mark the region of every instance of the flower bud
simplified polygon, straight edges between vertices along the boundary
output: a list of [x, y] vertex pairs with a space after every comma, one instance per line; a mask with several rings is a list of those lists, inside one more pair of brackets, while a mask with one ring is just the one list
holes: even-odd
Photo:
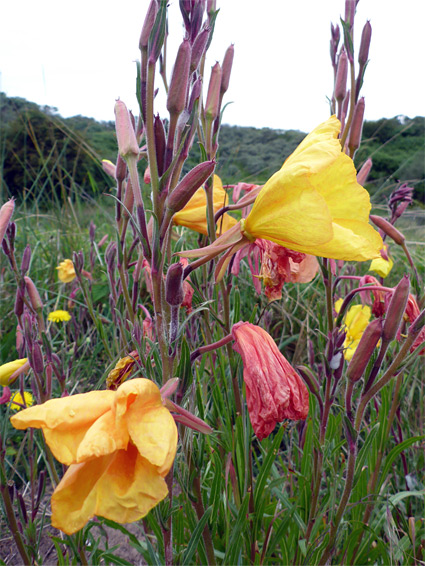
[[127, 172], [127, 165], [122, 156], [118, 152], [115, 177], [118, 183], [122, 182], [125, 180]]
[[166, 143], [166, 139], [164, 127], [163, 123], [159, 115], [156, 115], [154, 119], [154, 128], [155, 146], [157, 158], [158, 173], [161, 177], [164, 172], [165, 158]]
[[219, 109], [220, 94], [221, 82], [221, 77], [222, 73], [221, 68], [218, 62], [212, 67], [211, 73], [207, 96], [205, 107], [205, 113], [207, 120], [212, 121], [216, 119], [218, 115]]
[[360, 145], [363, 125], [364, 114], [365, 106], [365, 102], [364, 97], [360, 98], [355, 107], [354, 113], [349, 135], [348, 146], [352, 156]]
[[44, 369], [44, 364], [43, 355], [39, 344], [35, 341], [32, 346], [32, 348], [29, 359], [32, 368], [36, 374], [41, 375]]
[[370, 218], [374, 224], [395, 241], [399, 245], [403, 245], [405, 240], [404, 235], [398, 230], [389, 222], [385, 219], [381, 217], [374, 215], [370, 215]]
[[139, 148], [131, 121], [130, 116], [125, 103], [117, 99], [114, 110], [115, 112], [116, 131], [118, 146], [120, 155], [124, 158], [132, 156], [139, 156]]
[[353, 28], [354, 18], [355, 14], [356, 0], [345, 0], [345, 22], [349, 24], [351, 30], [352, 26]]
[[408, 335], [415, 335], [419, 333], [424, 328], [425, 324], [425, 310], [422, 310], [415, 320], [413, 322], [409, 328], [408, 331]]
[[101, 163], [102, 163], [102, 167], [105, 172], [106, 173], [110, 176], [115, 179], [116, 177], [116, 166], [109, 160], [103, 159]]
[[346, 94], [346, 88], [348, 69], [348, 59], [345, 50], [343, 50], [340, 55], [338, 62], [338, 64], [335, 82], [335, 88], [334, 93], [336, 100], [341, 101], [343, 100]]
[[40, 296], [33, 282], [30, 277], [26, 276], [25, 275], [24, 279], [26, 287], [31, 304], [35, 311], [36, 311], [43, 308], [43, 304], [41, 300]]
[[348, 379], [353, 382], [357, 382], [361, 378], [380, 339], [382, 331], [382, 321], [380, 318], [372, 321], [366, 328], [348, 366], [346, 374]]
[[167, 272], [165, 287], [165, 296], [167, 303], [171, 306], [180, 306], [183, 301], [184, 297], [183, 288], [183, 266], [180, 262], [170, 265], [170, 266]]
[[29, 245], [27, 245], [24, 250], [22, 257], [21, 266], [21, 273], [23, 277], [27, 271], [28, 271], [31, 259], [31, 249]]
[[191, 52], [190, 73], [194, 72], [198, 67], [201, 59], [205, 52], [211, 31], [209, 27], [204, 27], [204, 29], [199, 33], [194, 42], [192, 48]]
[[386, 316], [382, 332], [382, 337], [384, 342], [391, 342], [395, 337], [407, 305], [410, 287], [410, 282], [409, 277], [405, 274], [395, 289], [388, 307]]
[[[167, 3], [161, 0], [161, 3], [158, 11], [156, 14], [153, 26], [151, 27], [151, 31], [149, 35], [148, 46], [148, 55], [150, 64], [154, 64], [158, 59], [160, 55], [164, 41], [166, 32]], [[145, 35], [143, 38], [143, 43], [145, 40]]]
[[194, 82], [190, 96], [188, 106], [188, 112], [191, 113], [193, 109], [195, 101], [199, 99], [202, 89], [202, 81], [201, 77], [197, 77], [199, 78]]
[[125, 208], [123, 211], [123, 216], [127, 217], [132, 213], [134, 204], [134, 196], [132, 188], [131, 180], [129, 179], [128, 179], [125, 190], [123, 204]]
[[170, 114], [179, 116], [185, 106], [188, 88], [188, 84], [191, 56], [191, 48], [189, 40], [185, 39], [179, 47], [169, 87], [167, 99], [167, 109]]
[[369, 49], [371, 40], [371, 33], [372, 31], [369, 19], [364, 26], [362, 32], [361, 40], [358, 57], [358, 61], [361, 66], [365, 66], [368, 60]]
[[151, 0], [150, 4], [147, 11], [144, 23], [142, 29], [139, 41], [139, 45], [140, 51], [148, 46], [149, 37], [153, 27], [156, 17], [158, 11], [157, 0]]
[[10, 220], [13, 214], [15, 205], [14, 203], [14, 199], [11, 199], [3, 205], [0, 209], [0, 242], [2, 241], [5, 234]]
[[368, 158], [362, 166], [360, 170], [357, 175], [357, 181], [360, 185], [364, 185], [366, 181], [373, 164], [372, 159]]
[[179, 183], [168, 198], [167, 207], [174, 213], [182, 209], [189, 201], [194, 194], [213, 173], [216, 163], [214, 159], [200, 164], [193, 168]]
[[224, 94], [228, 90], [231, 72], [234, 55], [234, 46], [235, 45], [231, 44], [226, 51], [223, 61], [222, 69], [221, 86], [221, 93]]
[[22, 290], [18, 288], [16, 294], [14, 309], [14, 312], [17, 317], [19, 317], [23, 314], [24, 308], [24, 303]]

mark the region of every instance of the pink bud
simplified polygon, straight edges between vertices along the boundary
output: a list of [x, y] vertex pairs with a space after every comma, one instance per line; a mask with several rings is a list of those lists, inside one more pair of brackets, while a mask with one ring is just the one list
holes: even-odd
[[33, 282], [30, 277], [26, 276], [25, 275], [24, 279], [26, 287], [30, 300], [31, 304], [35, 311], [36, 311], [43, 308], [43, 304], [41, 300], [40, 296]]
[[125, 103], [118, 99], [115, 104], [116, 130], [119, 152], [122, 157], [139, 156], [139, 148], [131, 121], [130, 116]]
[[234, 45], [232, 44], [227, 48], [223, 61], [222, 69], [221, 88], [221, 93], [223, 94], [228, 90], [231, 72], [233, 62], [234, 54]]
[[215, 120], [217, 118], [219, 110], [220, 93], [221, 83], [221, 77], [222, 73], [221, 68], [218, 62], [212, 67], [205, 108], [206, 118], [211, 121]]
[[185, 106], [188, 89], [188, 84], [191, 56], [191, 48], [189, 40], [184, 40], [178, 50], [175, 63], [173, 70], [168, 93], [167, 102], [167, 109], [171, 114], [178, 115], [182, 112]]
[[115, 179], [116, 177], [116, 166], [109, 160], [104, 159], [101, 163], [102, 163], [102, 167], [105, 172], [113, 178]]
[[346, 94], [346, 88], [348, 69], [348, 59], [345, 50], [343, 50], [340, 55], [338, 62], [338, 65], [335, 82], [335, 91], [334, 93], [335, 97], [338, 101], [342, 101]]
[[372, 159], [368, 158], [363, 165], [357, 175], [357, 181], [360, 185], [364, 185], [366, 181], [373, 164]]
[[401, 280], [395, 289], [388, 307], [382, 333], [382, 337], [383, 341], [388, 342], [392, 341], [395, 337], [404, 313], [405, 311], [409, 295], [410, 285], [409, 277], [405, 275]]
[[353, 382], [357, 382], [361, 378], [380, 339], [382, 330], [382, 319], [375, 319], [368, 325], [364, 331], [357, 347], [347, 369], [347, 378]]
[[145, 19], [140, 38], [139, 43], [139, 48], [142, 49], [147, 47], [149, 39], [150, 34], [152, 30], [155, 20], [158, 9], [157, 2], [156, 0], [151, 0]]
[[3, 205], [0, 209], [0, 242], [2, 241], [8, 225], [11, 218], [13, 214], [15, 205], [14, 203], [14, 199], [11, 199]]
[[149, 184], [151, 183], [151, 179], [150, 170], [149, 166], [147, 166], [144, 173], [144, 182], [145, 184]]
[[168, 198], [167, 207], [174, 213], [182, 209], [189, 201], [198, 188], [211, 176], [217, 163], [213, 160], [211, 161], [203, 162], [192, 169], [179, 183]]
[[395, 241], [399, 245], [403, 245], [405, 238], [403, 234], [398, 230], [389, 222], [383, 218], [375, 215], [370, 215], [370, 218], [374, 224]]
[[191, 58], [190, 71], [193, 72], [198, 68], [200, 61], [202, 57], [205, 52], [206, 48], [210, 35], [210, 28], [206, 27], [199, 33], [194, 42], [192, 47]]
[[184, 296], [183, 289], [183, 266], [180, 262], [170, 265], [167, 272], [165, 287], [165, 297], [168, 304], [174, 307], [176, 306], [180, 306], [183, 301]]
[[354, 113], [349, 135], [348, 146], [352, 156], [360, 145], [363, 125], [364, 114], [365, 106], [365, 102], [364, 97], [360, 98], [355, 107]]
[[371, 39], [371, 33], [372, 31], [370, 21], [367, 21], [363, 28], [360, 46], [359, 50], [358, 59], [359, 64], [363, 66], [367, 64], [368, 58], [369, 50]]

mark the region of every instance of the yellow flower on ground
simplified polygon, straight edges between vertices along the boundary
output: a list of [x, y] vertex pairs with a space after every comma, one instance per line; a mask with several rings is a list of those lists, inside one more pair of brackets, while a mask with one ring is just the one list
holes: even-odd
[[144, 516], [168, 494], [165, 478], [173, 463], [177, 446], [177, 429], [171, 413], [164, 407], [158, 387], [150, 380], [140, 378], [127, 381], [115, 391], [107, 390], [90, 392], [51, 400], [18, 413], [11, 418], [12, 425], [17, 429], [42, 428], [47, 443], [56, 459], [69, 467], [52, 495], [52, 525], [68, 534], [79, 531], [95, 514], [120, 523], [137, 521]]
[[49, 321], [52, 321], [57, 323], [62, 322], [66, 322], [70, 320], [71, 316], [69, 312], [65, 310], [57, 310], [49, 313], [48, 317], [47, 317]]
[[369, 271], [373, 271], [383, 278], [387, 277], [392, 269], [393, 265], [393, 261], [388, 254], [388, 246], [384, 244], [385, 251], [388, 259], [384, 259], [381, 254], [380, 257], [372, 260], [371, 265], [370, 263]]
[[250, 213], [242, 223], [242, 231], [249, 239], [262, 238], [269, 240], [293, 250], [317, 256], [337, 259], [362, 261], [380, 257], [379, 251], [383, 246], [381, 235], [368, 223], [371, 206], [368, 192], [357, 183], [355, 167], [351, 158], [341, 151], [340, 142], [337, 138], [340, 128], [340, 121], [333, 115], [308, 135], [288, 158], [280, 170], [270, 178], [259, 193]]
[[[174, 214], [173, 219], [174, 224], [184, 226], [204, 235], [208, 235], [207, 214], [207, 203], [205, 191], [201, 186], [195, 193], [183, 209]], [[216, 174], [213, 178], [213, 194], [214, 214], [228, 203], [228, 197], [226, 192], [223, 187], [221, 180]], [[217, 233], [223, 233], [236, 224], [238, 220], [225, 213], [217, 224]]]
[[18, 359], [7, 363], [0, 366], [0, 385], [5, 386], [9, 385], [9, 379], [14, 373], [14, 372], [20, 368], [28, 361], [26, 357], [22, 359]]
[[21, 394], [20, 391], [14, 393], [10, 400], [8, 404], [11, 410], [15, 411], [19, 411], [23, 409], [23, 406], [29, 407], [33, 405], [34, 399], [31, 393], [27, 391], [24, 391], [24, 399]]
[[64, 283], [68, 283], [72, 281], [76, 276], [73, 263], [71, 259], [66, 259], [59, 263], [59, 264], [56, 268], [58, 271], [58, 276], [60, 280]]
[[[348, 361], [350, 361], [371, 318], [371, 308], [366, 305], [352, 305], [344, 317], [344, 321], [346, 333], [346, 338], [344, 342], [344, 358]], [[337, 313], [339, 313], [343, 300], [344, 299], [338, 299], [334, 306]]]

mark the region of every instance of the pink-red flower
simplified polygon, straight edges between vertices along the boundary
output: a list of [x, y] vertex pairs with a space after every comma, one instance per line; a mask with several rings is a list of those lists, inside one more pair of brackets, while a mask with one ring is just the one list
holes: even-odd
[[243, 374], [246, 387], [247, 404], [251, 422], [256, 436], [261, 440], [268, 436], [274, 429], [276, 424], [284, 419], [299, 420], [306, 420], [309, 408], [309, 394], [306, 386], [300, 377], [281, 353], [270, 335], [260, 327], [247, 322], [240, 322], [232, 327], [232, 334], [235, 341], [233, 348], [241, 355], [244, 368]]

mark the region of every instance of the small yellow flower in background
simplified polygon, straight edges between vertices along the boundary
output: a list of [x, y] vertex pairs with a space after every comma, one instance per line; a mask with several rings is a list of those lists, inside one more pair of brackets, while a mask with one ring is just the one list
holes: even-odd
[[165, 479], [173, 463], [177, 447], [177, 427], [169, 410], [164, 406], [159, 388], [151, 381], [142, 377], [124, 382], [116, 391], [106, 390], [89, 392], [51, 400], [19, 412], [11, 417], [11, 424], [20, 431], [30, 427], [42, 429], [46, 442], [57, 460], [69, 467], [52, 495], [52, 525], [68, 534], [72, 534], [81, 529], [95, 514], [120, 523], [134, 522], [143, 517], [169, 493]]
[[57, 310], [49, 313], [48, 317], [47, 317], [49, 321], [52, 321], [57, 323], [62, 322], [66, 322], [70, 320], [71, 316], [68, 311], [64, 310]]
[[72, 281], [76, 276], [73, 263], [71, 259], [64, 259], [56, 268], [58, 271], [58, 276], [60, 280], [64, 283], [68, 283]]
[[[173, 219], [174, 224], [184, 226], [204, 235], [208, 235], [207, 212], [207, 202], [204, 188], [200, 187], [195, 193], [183, 209], [174, 214]], [[228, 203], [228, 197], [226, 192], [223, 187], [221, 180], [216, 174], [213, 178], [213, 200], [214, 214]], [[217, 233], [224, 233], [238, 222], [237, 220], [226, 213], [217, 223]]]
[[34, 399], [31, 393], [27, 391], [24, 391], [24, 400], [20, 392], [20, 391], [14, 393], [10, 400], [8, 404], [11, 410], [15, 411], [19, 411], [25, 408], [25, 406], [28, 407], [32, 406], [34, 402]]
[[387, 277], [392, 269], [393, 265], [393, 261], [388, 253], [388, 246], [384, 245], [385, 256], [386, 255], [388, 259], [383, 258], [381, 252], [381, 257], [372, 260], [371, 265], [370, 263], [369, 271], [373, 271], [383, 278]]
[[7, 363], [0, 366], [0, 385], [5, 386], [9, 385], [9, 378], [28, 361], [26, 357], [22, 359], [18, 359]]
[[[346, 338], [344, 342], [344, 356], [345, 360], [350, 361], [371, 318], [371, 308], [366, 305], [354, 305], [349, 309], [344, 318], [344, 321], [346, 333]], [[343, 300], [344, 299], [338, 299], [334, 306], [337, 313], [339, 313]]]

